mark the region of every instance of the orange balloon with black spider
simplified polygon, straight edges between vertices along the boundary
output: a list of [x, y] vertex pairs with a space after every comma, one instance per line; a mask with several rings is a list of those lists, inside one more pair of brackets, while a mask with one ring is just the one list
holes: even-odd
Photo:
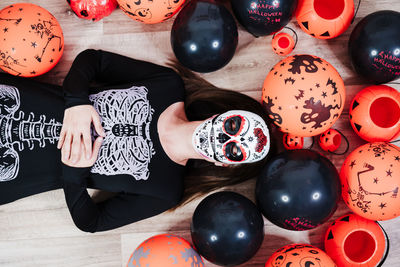
[[16, 76], [31, 77], [40, 75], [45, 73], [52, 69], [58, 62], [63, 54], [64, 46], [64, 39], [61, 27], [55, 17], [45, 9], [39, 6], [28, 3], [20, 3], [7, 6], [0, 11], [0, 68], [5, 71]]
[[400, 148], [392, 144], [380, 142], [368, 143], [359, 147], [349, 154], [341, 167], [340, 176], [342, 187], [342, 197], [347, 206], [356, 214], [367, 219], [374, 220], [387, 220], [395, 218], [400, 215], [400, 197], [399, 193], [400, 181]]
[[283, 266], [304, 267], [311, 267], [309, 266], [318, 267], [336, 267], [336, 264], [334, 262], [325, 252], [318, 248], [311, 245], [305, 244], [291, 244], [283, 247], [277, 250], [268, 260], [265, 265], [265, 267], [279, 267]]
[[304, 137], [314, 136], [320, 134], [329, 129], [338, 118], [343, 110], [345, 101], [345, 87], [342, 79], [334, 67], [326, 61], [316, 56], [310, 55], [293, 55], [282, 60], [273, 67], [265, 79], [262, 90], [262, 99], [263, 105], [269, 116], [282, 132], [288, 133], [295, 136]]

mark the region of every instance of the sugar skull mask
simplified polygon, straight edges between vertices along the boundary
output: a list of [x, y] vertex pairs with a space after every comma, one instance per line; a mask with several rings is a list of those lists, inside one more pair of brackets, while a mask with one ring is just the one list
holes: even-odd
[[256, 114], [247, 111], [237, 110], [232, 110], [208, 119], [198, 126], [194, 132], [192, 138], [193, 145], [196, 151], [208, 159], [227, 164], [235, 164], [256, 162], [263, 159], [267, 154], [270, 148], [269, 131], [263, 119]]

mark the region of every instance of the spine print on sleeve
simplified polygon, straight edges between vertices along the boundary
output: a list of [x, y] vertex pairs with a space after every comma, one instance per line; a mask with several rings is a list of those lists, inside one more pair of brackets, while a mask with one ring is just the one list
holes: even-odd
[[127, 89], [118, 89], [105, 91], [89, 96], [90, 100], [102, 119], [102, 123], [106, 136], [100, 149], [98, 158], [91, 170], [92, 173], [108, 175], [127, 174], [132, 176], [137, 180], [147, 180], [149, 176], [148, 164], [151, 158], [155, 153], [150, 136], [150, 125], [154, 111], [151, 107], [147, 97], [147, 87], [134, 87]]
[[46, 122], [46, 116], [41, 114], [37, 120], [32, 112], [27, 115], [23, 111], [19, 110], [20, 106], [20, 95], [18, 89], [12, 86], [4, 85], [0, 85], [0, 182], [13, 180], [18, 176], [20, 160], [18, 153], [26, 149], [32, 150], [37, 145], [41, 148], [45, 147], [47, 141], [53, 144], [58, 140], [62, 124], [53, 119]]

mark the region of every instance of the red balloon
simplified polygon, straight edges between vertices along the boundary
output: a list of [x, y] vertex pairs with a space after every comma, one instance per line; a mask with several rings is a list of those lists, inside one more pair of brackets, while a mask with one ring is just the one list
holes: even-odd
[[97, 21], [111, 14], [113, 10], [117, 7], [117, 0], [67, 0], [72, 9], [78, 17], [94, 21]]

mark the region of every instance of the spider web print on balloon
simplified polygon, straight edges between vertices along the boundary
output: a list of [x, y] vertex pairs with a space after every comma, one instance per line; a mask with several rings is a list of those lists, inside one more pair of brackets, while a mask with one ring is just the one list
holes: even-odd
[[90, 100], [97, 111], [102, 118], [102, 123], [106, 136], [100, 149], [98, 158], [91, 170], [92, 173], [96, 173], [108, 175], [127, 174], [132, 176], [137, 180], [147, 180], [149, 176], [148, 164], [151, 158], [155, 153], [151, 139], [149, 130], [150, 124], [154, 110], [151, 107], [147, 98], [147, 88], [134, 86], [128, 89], [118, 89], [105, 91], [89, 96]]
[[24, 112], [22, 111], [17, 112], [20, 106], [20, 97], [18, 89], [14, 87], [6, 85], [0, 85], [0, 182], [9, 181], [14, 179], [17, 177], [19, 170], [19, 155], [17, 151], [23, 151], [26, 147], [30, 150], [34, 149], [35, 143], [38, 143], [41, 148], [45, 147], [47, 141], [54, 144], [58, 139], [62, 124], [52, 119], [46, 123], [46, 115], [40, 115], [39, 120], [35, 120], [35, 116], [32, 112], [26, 117]]

